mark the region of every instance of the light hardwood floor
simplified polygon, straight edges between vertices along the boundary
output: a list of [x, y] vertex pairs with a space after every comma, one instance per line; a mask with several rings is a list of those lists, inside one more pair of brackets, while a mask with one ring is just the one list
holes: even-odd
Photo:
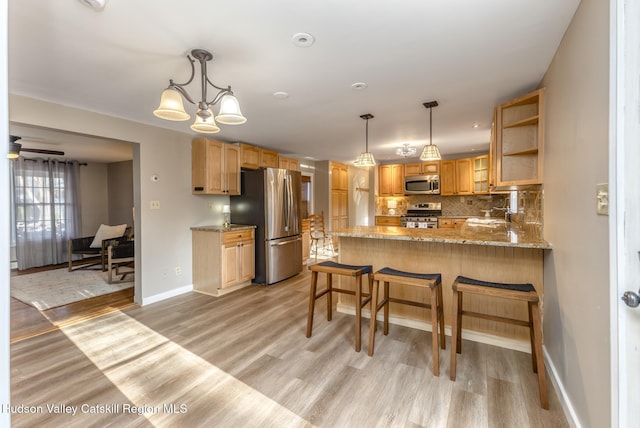
[[[353, 352], [353, 316], [334, 313], [333, 321], [327, 322], [324, 302], [317, 305], [312, 338], [305, 338], [309, 273], [268, 287], [254, 286], [218, 298], [190, 293], [144, 307], [133, 307], [61, 326], [58, 330], [17, 341], [11, 345], [11, 375], [12, 405], [42, 406], [42, 412], [12, 415], [13, 427], [81, 426], [234, 427], [351, 427], [355, 426], [406, 427], [568, 427], [554, 391], [550, 390], [550, 411], [539, 408], [536, 376], [531, 370], [530, 355], [464, 340], [455, 383], [449, 380], [450, 337], [441, 355], [440, 376], [436, 379], [431, 372], [432, 357], [429, 332], [392, 325], [388, 336], [383, 336], [379, 327], [374, 357], [367, 357], [368, 323], [363, 323], [363, 352]], [[77, 415], [50, 413], [46, 405], [62, 404], [79, 407]], [[169, 412], [171, 403], [176, 412]]]

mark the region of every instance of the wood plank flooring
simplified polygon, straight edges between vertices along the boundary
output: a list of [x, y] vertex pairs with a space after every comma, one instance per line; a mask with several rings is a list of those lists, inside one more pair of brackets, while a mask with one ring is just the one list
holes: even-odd
[[[11, 405], [32, 405], [36, 413], [13, 413], [13, 427], [93, 426], [162, 427], [191, 426], [241, 427], [341, 427], [364, 426], [397, 427], [568, 427], [554, 391], [550, 390], [550, 411], [539, 408], [536, 376], [531, 370], [531, 355], [463, 340], [462, 355], [458, 357], [457, 381], [449, 381], [450, 337], [441, 356], [440, 375], [437, 379], [431, 372], [432, 357], [429, 332], [391, 325], [389, 335], [384, 337], [379, 327], [374, 357], [367, 357], [368, 323], [363, 323], [363, 352], [353, 351], [353, 316], [335, 313], [331, 322], [326, 321], [326, 305], [317, 304], [312, 338], [305, 338], [309, 272], [270, 287], [254, 286], [217, 298], [193, 292], [144, 307], [131, 307], [94, 318], [61, 326], [58, 330], [17, 341], [11, 345]], [[46, 405], [61, 404], [79, 406], [76, 415], [49, 412]]]

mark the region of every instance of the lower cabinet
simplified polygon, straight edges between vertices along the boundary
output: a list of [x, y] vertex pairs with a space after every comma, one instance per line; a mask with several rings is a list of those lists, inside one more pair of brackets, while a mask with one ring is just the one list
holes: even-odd
[[465, 223], [466, 222], [466, 218], [451, 218], [439, 217], [438, 220], [438, 228], [448, 228], [453, 229], [453, 228], [457, 229], [461, 229], [462, 227]]
[[375, 216], [375, 225], [378, 226], [401, 226], [401, 217], [397, 216]]
[[218, 296], [251, 284], [251, 280], [255, 277], [255, 236], [254, 229], [226, 230], [213, 228], [209, 230], [205, 228], [195, 228], [192, 232], [193, 282], [194, 290], [203, 293]]

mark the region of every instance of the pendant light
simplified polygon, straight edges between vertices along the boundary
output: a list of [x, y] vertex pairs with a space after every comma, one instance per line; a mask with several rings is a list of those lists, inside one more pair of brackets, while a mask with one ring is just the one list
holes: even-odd
[[366, 121], [365, 151], [360, 154], [357, 159], [354, 163], [355, 166], [362, 167], [371, 167], [376, 165], [374, 157], [372, 153], [368, 152], [368, 120], [374, 118], [374, 116], [370, 114], [366, 114], [359, 116]]
[[441, 160], [441, 155], [439, 150], [437, 146], [432, 143], [432, 108], [438, 106], [438, 102], [436, 101], [429, 102], [423, 103], [424, 107], [429, 109], [429, 145], [425, 145], [421, 154], [420, 160], [424, 161], [428, 161]]

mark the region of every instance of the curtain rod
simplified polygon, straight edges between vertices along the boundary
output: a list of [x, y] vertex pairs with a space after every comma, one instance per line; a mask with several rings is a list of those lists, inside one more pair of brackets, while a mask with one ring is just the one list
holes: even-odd
[[[39, 159], [26, 158], [22, 158], [26, 161], [32, 161], [37, 162], [38, 160]], [[57, 161], [60, 163], [72, 164], [74, 162], [68, 161]], [[79, 166], [86, 166], [89, 164], [82, 162], [84, 163], [79, 163]], [[45, 159], [41, 161], [48, 163], [50, 161]]]

